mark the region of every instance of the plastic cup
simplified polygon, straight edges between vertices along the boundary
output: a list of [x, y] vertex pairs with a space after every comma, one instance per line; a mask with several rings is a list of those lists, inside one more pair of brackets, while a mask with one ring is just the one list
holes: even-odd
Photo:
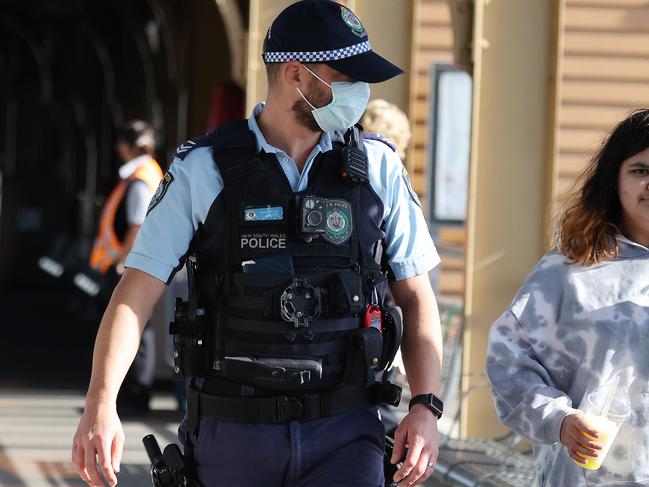
[[[599, 432], [600, 436], [596, 438], [584, 433], [585, 437], [591, 440], [595, 440], [602, 443], [602, 447], [597, 458], [580, 454], [584, 459], [583, 463], [575, 461], [578, 465], [586, 469], [595, 470], [600, 468], [615, 439], [618, 432], [621, 426], [630, 415], [630, 408], [628, 396], [625, 392], [618, 389], [613, 392], [613, 397], [607, 401], [607, 397], [610, 393], [610, 389], [606, 387], [602, 387], [587, 395], [585, 420], [589, 427]], [[608, 411], [602, 411], [608, 401]]]

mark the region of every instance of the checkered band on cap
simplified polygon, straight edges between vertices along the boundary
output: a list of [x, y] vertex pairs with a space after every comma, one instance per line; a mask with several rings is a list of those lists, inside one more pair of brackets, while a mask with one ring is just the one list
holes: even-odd
[[294, 60], [307, 63], [314, 63], [337, 60], [352, 57], [356, 55], [364, 53], [371, 50], [371, 46], [368, 40], [354, 45], [339, 49], [333, 50], [306, 52], [302, 51], [290, 52], [267, 52], [263, 53], [263, 58], [266, 63], [282, 63]]

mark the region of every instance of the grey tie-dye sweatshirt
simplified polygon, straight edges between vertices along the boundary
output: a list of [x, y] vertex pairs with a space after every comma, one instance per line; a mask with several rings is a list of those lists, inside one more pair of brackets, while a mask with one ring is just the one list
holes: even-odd
[[[505, 425], [533, 440], [539, 487], [557, 487], [649, 485], [649, 249], [618, 236], [620, 257], [587, 267], [569, 263], [565, 256], [554, 252], [547, 253], [529, 275], [510, 306], [493, 325], [490, 332], [487, 366], [497, 413]], [[560, 440], [560, 427], [565, 416], [576, 409], [584, 409], [583, 398], [597, 387], [610, 382], [615, 375], [620, 375], [620, 384], [630, 395], [631, 416], [623, 425], [601, 469], [597, 471], [586, 470], [573, 463]]]

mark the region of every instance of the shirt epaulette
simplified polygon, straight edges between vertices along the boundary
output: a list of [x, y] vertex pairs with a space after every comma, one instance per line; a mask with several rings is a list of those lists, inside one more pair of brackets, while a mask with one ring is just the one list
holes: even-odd
[[396, 145], [389, 140], [383, 136], [377, 133], [371, 132], [364, 132], [363, 135], [365, 140], [375, 140], [383, 143], [389, 147], [393, 152], [396, 152]]
[[210, 134], [206, 134], [201, 136], [191, 139], [185, 142], [178, 146], [175, 152], [173, 159], [177, 159], [181, 161], [193, 150], [200, 147], [207, 147], [211, 145]]

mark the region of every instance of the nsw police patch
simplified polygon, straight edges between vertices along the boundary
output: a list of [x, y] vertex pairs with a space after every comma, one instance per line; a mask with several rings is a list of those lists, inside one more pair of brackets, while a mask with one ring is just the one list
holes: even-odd
[[407, 188], [412, 198], [419, 207], [421, 208], [421, 204], [417, 194], [414, 190], [412, 186], [411, 180], [408, 173], [404, 165], [402, 172], [402, 175], [405, 182]]
[[353, 227], [352, 220], [352, 211], [351, 204], [346, 201], [337, 199], [327, 199], [327, 205], [325, 233], [322, 236], [325, 240], [335, 245], [340, 245], [347, 241], [351, 235]]
[[352, 32], [360, 37], [366, 36], [367, 33], [363, 25], [358, 17], [349, 9], [341, 5], [341, 15], [344, 22], [351, 28]]
[[172, 173], [166, 172], [163, 176], [150, 202], [148, 207], [147, 214], [160, 202], [166, 193], [168, 188], [174, 179]]

